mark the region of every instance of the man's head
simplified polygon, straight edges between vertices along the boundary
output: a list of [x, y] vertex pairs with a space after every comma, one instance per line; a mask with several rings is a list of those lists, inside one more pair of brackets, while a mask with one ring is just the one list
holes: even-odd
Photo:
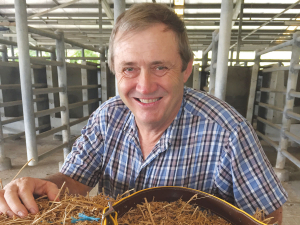
[[145, 3], [143, 4], [137, 4], [133, 5], [130, 9], [126, 11], [119, 16], [111, 34], [109, 46], [109, 50], [108, 63], [110, 68], [113, 73], [115, 73], [114, 56], [114, 50], [117, 34], [124, 36], [129, 33], [132, 33], [142, 31], [156, 24], [164, 24], [167, 28], [175, 33], [178, 44], [178, 49], [182, 62], [182, 72], [186, 69], [187, 65], [193, 58], [193, 53], [189, 45], [188, 39], [184, 23], [177, 15], [166, 6], [161, 4], [151, 3]]

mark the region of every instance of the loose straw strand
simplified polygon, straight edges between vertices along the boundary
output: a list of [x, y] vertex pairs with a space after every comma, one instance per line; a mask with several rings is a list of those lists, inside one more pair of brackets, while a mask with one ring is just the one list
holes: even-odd
[[34, 158], [31, 158], [19, 171], [12, 180], [12, 181], [15, 180], [15, 179], [21, 172], [31, 161], [35, 161]]

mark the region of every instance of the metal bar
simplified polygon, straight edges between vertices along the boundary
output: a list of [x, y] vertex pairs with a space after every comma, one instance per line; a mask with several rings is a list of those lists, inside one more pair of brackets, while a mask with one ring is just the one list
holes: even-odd
[[[241, 0], [241, 3], [239, 17], [239, 27], [238, 34], [237, 47], [236, 60], [236, 64], [239, 64], [240, 48], [242, 43], [241, 36], [242, 29], [243, 17], [244, 1], [245, 0]], [[232, 49], [233, 51], [233, 48]]]
[[[25, 130], [24, 132], [16, 133], [18, 134], [11, 135], [5, 138], [3, 138], [3, 141], [5, 141], [17, 138], [25, 135]], [[39, 130], [46, 129], [44, 128], [50, 127], [50, 124], [46, 124], [41, 126], [40, 126], [35, 129], [36, 131]]]
[[282, 150], [281, 153], [292, 162], [299, 168], [300, 168], [300, 160], [295, 157], [291, 154], [285, 150]]
[[[47, 31], [46, 31], [39, 29], [28, 26], [28, 32], [36, 34], [47, 37], [54, 39], [59, 39], [60, 37], [60, 36], [54, 33]], [[27, 22], [27, 19], [26, 20]]]
[[266, 73], [280, 71], [285, 71], [289, 70], [290, 67], [288, 66], [281, 66], [279, 67], [275, 67], [267, 68], [262, 70], [262, 73]]
[[272, 92], [286, 94], [286, 90], [280, 90], [268, 88], [260, 88], [260, 90], [258, 91], [265, 92]]
[[21, 87], [21, 85], [19, 84], [7, 84], [5, 85], [0, 85], [0, 89], [4, 90], [9, 89], [20, 89]]
[[58, 107], [51, 109], [42, 110], [34, 113], [34, 117], [40, 117], [52, 114], [53, 113], [62, 112], [60, 111], [65, 111], [66, 109], [66, 107], [64, 106], [60, 106], [62, 107]]
[[260, 117], [257, 117], [257, 120], [275, 129], [280, 131], [281, 129], [282, 128], [278, 125], [271, 122]]
[[217, 30], [215, 30], [212, 34], [212, 56], [210, 68], [210, 78], [209, 89], [209, 93], [213, 95], [215, 94], [215, 91], [216, 69], [214, 65], [218, 64], [217, 63], [218, 49], [218, 40], [216, 39], [216, 35], [217, 37], [219, 31]]
[[101, 21], [103, 21], [102, 14], [102, 0], [98, 0], [98, 8], [99, 20], [98, 24], [99, 28], [99, 34], [102, 34], [102, 26], [103, 22]]
[[58, 127], [42, 133], [36, 136], [36, 139], [39, 140], [41, 139], [49, 136], [56, 133], [67, 129], [67, 125], [63, 125], [59, 127]]
[[44, 11], [39, 13], [34, 14], [28, 17], [27, 19], [31, 19], [35, 17], [39, 17], [43, 15], [48, 13], [57, 9], [63, 8], [70, 5], [75, 3], [79, 1], [80, 0], [73, 0], [73, 1], [62, 4], [59, 5]]
[[29, 49], [28, 28], [27, 22], [26, 1], [15, 0], [15, 12], [17, 40], [18, 45], [19, 57], [19, 67], [20, 75], [21, 91], [22, 95], [25, 133], [26, 142], [27, 156], [28, 161], [33, 158], [35, 158], [28, 164], [31, 166], [37, 165], [38, 161], [38, 155], [36, 142], [35, 125], [33, 103], [32, 85], [31, 76], [30, 63]]
[[63, 143], [65, 144], [59, 145], [59, 146], [52, 149], [38, 156], [38, 160], [40, 161], [50, 156], [56, 152], [61, 150], [62, 149], [67, 147], [68, 145], [68, 143]]
[[41, 88], [35, 89], [33, 90], [33, 94], [36, 95], [44, 94], [53, 93], [64, 92], [65, 90], [65, 88], [63, 87], [57, 87], [53, 88]]
[[215, 78], [217, 82], [215, 84], [215, 96], [220, 99], [225, 100], [226, 88], [227, 84], [228, 66], [228, 56], [230, 44], [231, 34], [232, 24], [231, 26], [232, 21], [233, 9], [233, 0], [228, 0], [226, 1], [222, 1], [221, 6], [220, 28], [219, 32], [218, 51], [217, 59], [216, 78]]
[[287, 111], [286, 114], [288, 117], [293, 118], [300, 121], [300, 114], [295, 113], [290, 111]]
[[63, 66], [59, 66], [57, 67], [58, 75], [58, 79], [59, 87], [65, 87], [64, 92], [59, 92], [60, 106], [65, 106], [66, 110], [65, 111], [61, 111], [61, 121], [62, 125], [67, 127], [62, 132], [63, 144], [69, 143], [68, 144], [63, 150], [64, 154], [64, 158], [65, 160], [70, 151], [70, 141], [69, 110], [68, 98], [67, 85], [67, 67], [65, 61], [65, 48], [64, 33], [61, 31], [56, 31], [56, 34], [61, 38], [56, 40], [57, 58], [58, 62], [59, 61], [65, 62]]
[[254, 107], [255, 95], [256, 94], [257, 82], [259, 67], [260, 60], [260, 56], [257, 55], [257, 51], [255, 51], [255, 62], [252, 68], [251, 79], [250, 88], [249, 92], [247, 108], [246, 119], [251, 123], [252, 123]]
[[212, 51], [212, 48], [213, 42], [211, 43], [209, 43], [211, 44], [207, 47], [208, 48], [203, 51], [203, 55], [206, 55], [211, 49]]
[[69, 109], [71, 109], [79, 107], [87, 104], [91, 104], [92, 103], [101, 101], [101, 98], [96, 98], [98, 99], [93, 99], [86, 101], [79, 102], [77, 103], [69, 104]]
[[[17, 100], [19, 101], [12, 101], [8, 102], [0, 103], [0, 107], [8, 107], [13, 106], [20, 105], [22, 104], [22, 100]], [[47, 100], [46, 98], [36, 98], [38, 99], [33, 99], [33, 102], [39, 102]]]
[[18, 117], [17, 117], [3, 121], [2, 120], [2, 125], [4, 125], [19, 121], [24, 119], [24, 117], [22, 116]]
[[292, 91], [290, 91], [289, 94], [290, 96], [300, 98], [300, 92]]
[[284, 131], [284, 135], [285, 135], [292, 140], [298, 143], [299, 145], [300, 143], [300, 137], [295, 135], [295, 134], [292, 133], [288, 131]]
[[270, 138], [263, 134], [257, 131], [256, 130], [256, 134], [263, 139], [278, 151], [279, 145], [272, 140]]
[[65, 57], [65, 59], [78, 60], [99, 60], [99, 57]]
[[[300, 1], [300, 0], [298, 0], [298, 1], [288, 7], [280, 13], [276, 15], [269, 20], [264, 23], [256, 29], [250, 32], [249, 34], [242, 38], [242, 40], [244, 40], [248, 37], [250, 36], [257, 31], [262, 27], [266, 25], [272, 21], [276, 18], [280, 16], [290, 9], [296, 6]], [[234, 44], [229, 48], [235, 47], [234, 46], [238, 43], [236, 43]]]
[[193, 88], [197, 90], [200, 90], [200, 77], [199, 68], [199, 64], [195, 64], [193, 68]]
[[[50, 52], [50, 53], [54, 51], [53, 50], [41, 47], [38, 47], [30, 45], [29, 48], [29, 49], [33, 50], [37, 50], [41, 51]], [[3, 44], [14, 46], [17, 46], [17, 42], [15, 42], [3, 39], [0, 39], [0, 43]], [[13, 58], [13, 57], [9, 57], [12, 58]], [[13, 56], [13, 54], [11, 55]], [[55, 52], [55, 49], [54, 50]]]
[[[125, 0], [121, 0], [117, 1], [114, 1], [114, 23], [116, 24], [117, 19], [124, 11], [125, 13]], [[117, 97], [118, 93], [118, 85], [117, 85], [118, 83], [115, 75], [115, 94]]]
[[102, 86], [100, 85], [79, 85], [77, 86], [68, 86], [68, 90], [72, 90], [85, 89], [92, 89], [99, 88]]
[[35, 64], [44, 65], [60, 66], [64, 64], [63, 63], [59, 61], [52, 61], [39, 58], [31, 57], [30, 58], [30, 62]]
[[65, 38], [64, 41], [65, 39], [65, 43], [67, 43], [73, 46], [75, 46], [86, 49], [96, 52], [100, 52], [100, 50], [91, 46], [82, 44], [82, 43], [77, 42], [70, 39]]
[[3, 62], [7, 62], [8, 61], [7, 46], [6, 45], [2, 45], [2, 60]]
[[262, 103], [261, 102], [257, 104], [260, 106], [268, 109], [270, 109], [275, 110], [281, 112], [285, 111], [284, 110], [283, 108], [277, 107], [273, 105]]
[[89, 116], [84, 116], [86, 117], [83, 117], [74, 121], [70, 122], [70, 127], [82, 122], [89, 119]]
[[[296, 41], [298, 40], [297, 39], [300, 35], [299, 31], [298, 33], [293, 33], [292, 52], [290, 66], [287, 82], [287, 92], [285, 101], [284, 114], [285, 115], [287, 115], [289, 111], [293, 111], [294, 103], [295, 98], [291, 98], [288, 94], [291, 90], [296, 90], [296, 88], [298, 77], [298, 70], [294, 70], [294, 66], [299, 65], [300, 47], [300, 43]], [[288, 131], [288, 134], [290, 129], [291, 123], [291, 119], [287, 116], [283, 116], [282, 121], [282, 130], [285, 132], [281, 132], [280, 139], [280, 147], [277, 155], [276, 166], [277, 169], [282, 169], [284, 168], [286, 159], [282, 152], [282, 151], [287, 149], [288, 145], [288, 141], [285, 135]]]
[[70, 63], [66, 63], [67, 67], [79, 68], [82, 69], [97, 70], [98, 70], [97, 66], [84, 65], [80, 64]]
[[204, 69], [206, 72], [207, 72], [211, 70], [211, 66], [209, 66]]
[[266, 53], [273, 51], [278, 50], [285, 47], [289, 46], [293, 44], [293, 40], [288, 40], [290, 41], [287, 41], [281, 44], [268, 48], [262, 51], [257, 53], [259, 56]]

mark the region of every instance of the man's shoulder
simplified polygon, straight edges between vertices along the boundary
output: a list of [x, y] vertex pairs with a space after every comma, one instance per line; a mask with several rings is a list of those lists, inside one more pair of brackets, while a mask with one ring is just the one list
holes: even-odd
[[232, 131], [237, 125], [246, 120], [243, 116], [238, 113], [234, 108], [224, 101], [219, 99], [214, 96], [202, 91], [194, 90], [196, 89], [186, 88], [185, 95], [185, 109], [190, 113], [195, 116], [199, 116], [201, 119], [208, 120], [219, 125], [224, 129]]

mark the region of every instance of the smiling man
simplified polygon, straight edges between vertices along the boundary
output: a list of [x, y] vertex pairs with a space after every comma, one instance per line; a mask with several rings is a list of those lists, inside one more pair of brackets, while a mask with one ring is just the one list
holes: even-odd
[[28, 212], [36, 213], [38, 209], [32, 194], [47, 194], [52, 201], [58, 191], [57, 186], [61, 186], [64, 181], [72, 194], [87, 194], [98, 182], [99, 190], [110, 196], [115, 197], [131, 189], [138, 190], [158, 186], [182, 186], [200, 190], [217, 196], [235, 205], [250, 214], [254, 214], [257, 208], [265, 210], [267, 215], [275, 217], [274, 221], [281, 221], [281, 206], [286, 201], [287, 196], [264, 153], [255, 132], [245, 119], [226, 103], [206, 93], [183, 87], [192, 71], [193, 54], [190, 48], [184, 24], [173, 11], [163, 5], [150, 3], [135, 5], [119, 17], [111, 35], [109, 53], [109, 64], [117, 79], [119, 95], [103, 103], [91, 116], [87, 124], [83, 129], [81, 137], [77, 139], [60, 172], [43, 180], [28, 178], [21, 178], [7, 185], [0, 193], [0, 211], [12, 215], [26, 216]]

